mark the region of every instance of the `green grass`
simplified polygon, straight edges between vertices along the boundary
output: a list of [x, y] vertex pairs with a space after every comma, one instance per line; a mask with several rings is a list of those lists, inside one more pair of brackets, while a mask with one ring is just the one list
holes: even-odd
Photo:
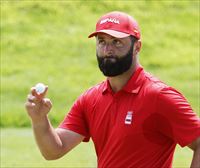
[[[9, 129], [3, 128], [5, 129], [1, 129], [1, 163], [0, 167], [5, 168], [12, 168], [16, 167], [21, 168], [48, 168], [52, 167], [59, 168], [63, 167], [68, 168], [73, 168], [77, 167], [82, 168], [92, 168], [96, 167], [96, 157], [94, 149], [92, 142], [86, 143], [82, 143], [75, 148], [61, 159], [54, 161], [48, 161], [44, 160], [39, 151], [34, 140], [33, 134], [31, 129]], [[187, 148], [181, 148], [178, 146], [176, 150], [173, 166], [173, 168], [186, 168], [190, 166], [192, 155], [192, 151]]]
[[43, 158], [38, 149], [35, 142], [34, 141], [34, 137], [31, 129], [2, 129], [1, 132], [1, 158], [0, 167], [5, 168], [12, 168], [16, 167], [21, 168], [31, 168], [35, 167], [40, 168], [45, 167], [43, 168], [53, 167], [57, 168], [64, 167], [81, 167], [79, 168], [86, 167], [96, 167], [96, 156], [93, 148], [93, 144], [91, 142], [89, 143], [82, 143], [72, 150], [69, 154], [58, 160], [54, 161], [47, 161]]
[[[135, 17], [139, 22], [142, 34], [142, 49], [140, 55], [140, 61], [146, 70], [154, 74], [167, 83], [183, 93], [192, 106], [195, 112], [199, 115], [200, 109], [200, 74], [199, 57], [200, 17], [199, 13], [200, 3], [198, 0], [180, 0], [173, 1], [169, 0], [157, 1], [153, 0], [135, 1], [38, 1], [28, 0], [23, 1], [5, 0], [0, 2], [1, 12], [1, 68], [0, 121], [0, 127], [30, 127], [30, 121], [24, 109], [24, 104], [28, 93], [31, 87], [39, 82], [43, 82], [49, 86], [48, 97], [53, 101], [53, 108], [49, 116], [54, 126], [57, 126], [69, 110], [75, 99], [88, 88], [104, 79], [97, 67], [95, 52], [95, 40], [86, 38], [94, 30], [97, 19], [103, 14], [109, 11], [116, 10], [124, 11]], [[45, 161], [41, 156], [37, 148], [30, 128], [24, 129], [14, 129], [3, 128], [1, 131], [1, 167], [27, 167], [96, 167], [96, 157], [92, 143], [82, 143], [65, 157], [56, 161]], [[177, 147], [173, 167], [182, 168], [189, 167], [193, 153], [190, 149]]]
[[[135, 1], [37, 1], [30, 0], [21, 1], [9, 1], [3, 0], [1, 4], [1, 69], [0, 122], [0, 127], [30, 127], [30, 121], [24, 108], [24, 104], [28, 93], [31, 87], [39, 82], [43, 82], [49, 86], [48, 97], [53, 101], [53, 108], [49, 115], [50, 119], [54, 126], [57, 126], [69, 110], [76, 98], [88, 88], [105, 79], [98, 69], [95, 54], [95, 40], [86, 38], [94, 30], [97, 19], [103, 14], [109, 11], [116, 10], [124, 11], [135, 17], [138, 21], [140, 25], [142, 34], [142, 49], [140, 55], [140, 61], [146, 70], [154, 74], [167, 83], [183, 93], [192, 106], [195, 112], [199, 115], [200, 105], [200, 82], [199, 49], [200, 43], [199, 39], [200, 35], [199, 29], [200, 23], [200, 17], [199, 13], [200, 3], [198, 0], [189, 1], [185, 0], [180, 0], [173, 1], [169, 0], [157, 1], [153, 0]], [[86, 144], [82, 144], [76, 148], [68, 155], [57, 161], [47, 161], [43, 160], [35, 144], [31, 129], [13, 129], [3, 128], [1, 131], [1, 167], [57, 167], [61, 166], [70, 167], [96, 167], [96, 158], [92, 143]], [[192, 152], [188, 148], [180, 149], [178, 146], [175, 157], [174, 167], [189, 167], [192, 155]]]
[[27, 95], [31, 87], [41, 81], [49, 86], [48, 96], [53, 102], [53, 108], [50, 115], [53, 124], [58, 125], [70, 108], [75, 99], [88, 88], [105, 79], [98, 69], [95, 54], [95, 40], [86, 38], [94, 29], [96, 21], [102, 14], [112, 10], [119, 10], [124, 11], [134, 16], [138, 21], [140, 25], [142, 34], [142, 49], [140, 55], [140, 60], [145, 69], [154, 74], [164, 81], [182, 92], [191, 104], [195, 111], [199, 113], [199, 99], [200, 95], [199, 80], [199, 34], [199, 1], [112, 1], [28, 1], [1, 1], [1, 114], [0, 127], [19, 127], [30, 126], [30, 122], [24, 108], [24, 104]]
[[[155, 1], [99, 1], [28, 1], [10, 1], [1, 1], [1, 60], [1, 92], [0, 99], [1, 103], [0, 124], [1, 127], [30, 127], [30, 121], [25, 111], [24, 105], [28, 92], [33, 85], [39, 82], [43, 82], [49, 86], [48, 97], [53, 101], [53, 108], [49, 116], [54, 126], [57, 126], [69, 110], [75, 99], [88, 88], [104, 79], [97, 67], [95, 52], [95, 40], [86, 38], [93, 31], [94, 31], [96, 20], [103, 14], [109, 11], [116, 10], [124, 11], [135, 17], [139, 22], [142, 34], [142, 49], [140, 55], [140, 61], [146, 70], [154, 74], [166, 83], [174, 87], [183, 93], [192, 106], [195, 112], [199, 115], [200, 107], [200, 68], [199, 64], [200, 58], [199, 48], [200, 44], [199, 40], [200, 34], [199, 28], [200, 24], [200, 16], [199, 14], [200, 2], [195, 0], [191, 1], [184, 0], [169, 1], [171, 0]], [[83, 143], [72, 151], [65, 157], [56, 161], [45, 161], [41, 156], [35, 144], [31, 129], [14, 129], [2, 128], [1, 133], [1, 167], [79, 167], [96, 167], [96, 158], [92, 142], [88, 144]], [[192, 153], [190, 149], [177, 147], [173, 166], [178, 168], [189, 167], [192, 157]]]

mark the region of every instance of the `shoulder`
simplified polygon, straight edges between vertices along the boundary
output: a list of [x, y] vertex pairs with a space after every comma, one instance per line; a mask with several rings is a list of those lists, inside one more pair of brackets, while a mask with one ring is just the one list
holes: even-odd
[[181, 97], [181, 99], [185, 99], [183, 95], [178, 91], [174, 88], [168, 85], [156, 77], [152, 75], [149, 73], [145, 72], [145, 76], [144, 89], [146, 92], [146, 93], [151, 94], [155, 96], [156, 94], [156, 97], [160, 99], [160, 98], [167, 99], [172, 99], [170, 100], [174, 99], [174, 100], [179, 98], [179, 101]]
[[150, 91], [148, 92], [151, 93], [155, 96], [157, 102], [162, 102], [169, 105], [176, 104], [180, 104], [181, 101], [183, 103], [181, 104], [186, 104], [188, 105], [186, 98], [178, 91], [174, 88], [166, 84], [157, 78], [152, 75], [148, 73], [145, 73], [146, 80], [145, 85], [146, 89]]
[[144, 84], [143, 86], [146, 91], [148, 91], [148, 93], [156, 94], [157, 92], [157, 94], [161, 92], [164, 88], [165, 89], [169, 88], [169, 86], [159, 79], [153, 75], [147, 72], [144, 72]]

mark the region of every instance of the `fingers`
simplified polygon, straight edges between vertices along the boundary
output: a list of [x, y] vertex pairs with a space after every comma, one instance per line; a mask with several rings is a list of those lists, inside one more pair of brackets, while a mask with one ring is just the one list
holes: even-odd
[[52, 104], [50, 100], [51, 99], [45, 98], [45, 94], [46, 95], [48, 90], [48, 86], [45, 86], [45, 91], [42, 93], [41, 94], [36, 92], [36, 88], [34, 87], [32, 87], [30, 92], [27, 98], [25, 105], [26, 110], [28, 114], [31, 118], [31, 119], [36, 120], [40, 119], [41, 117], [46, 116], [51, 109], [52, 108]]
[[25, 103], [25, 106], [27, 110], [28, 111], [30, 110], [28, 109], [33, 109], [35, 107], [35, 103], [28, 101]]
[[[30, 107], [34, 107], [37, 103], [37, 98], [34, 96], [29, 94], [27, 99], [27, 103], [26, 101], [25, 106]], [[52, 102], [49, 100], [51, 99], [45, 98], [43, 99], [42, 99], [41, 103], [50, 108], [52, 107]]]
[[34, 95], [30, 94], [27, 96], [27, 101], [31, 103], [37, 104], [41, 102], [42, 101], [42, 97], [32, 96]]
[[51, 99], [45, 98], [43, 99], [43, 103], [46, 107], [51, 108], [52, 106], [52, 102], [49, 100]]
[[35, 87], [32, 87], [31, 90], [31, 95], [30, 93], [27, 97], [27, 102], [31, 103], [29, 104], [33, 103], [35, 104], [43, 102], [42, 103], [45, 105], [51, 107], [52, 105], [51, 101], [49, 100], [51, 99], [44, 98], [44, 97], [48, 90], [48, 86], [46, 86], [44, 93], [40, 94], [37, 94], [36, 89], [35, 91]]
[[28, 102], [34, 102], [36, 98], [36, 97], [31, 94], [30, 93], [27, 97]]
[[36, 91], [35, 87], [32, 87], [31, 90], [31, 94], [34, 96], [37, 94]]
[[42, 94], [39, 94], [36, 92], [36, 88], [34, 87], [32, 87], [30, 93], [27, 97], [27, 103], [24, 105], [29, 108], [36, 106], [40, 104], [40, 105], [44, 103], [45, 105], [45, 106], [49, 107], [47, 106], [51, 107], [52, 106], [50, 101], [49, 99], [45, 100], [43, 100], [48, 90], [48, 85], [47, 87], [46, 85], [45, 90]]
[[44, 98], [47, 93], [48, 89], [48, 88], [47, 84], [45, 87], [45, 91], [42, 93], [38, 93], [36, 92], [36, 88], [34, 87], [31, 88], [31, 94], [34, 96], [40, 101]]
[[48, 86], [46, 84], [44, 93], [42, 93], [43, 97], [45, 96], [48, 90]]
[[51, 107], [52, 105], [51, 101], [48, 99], [46, 99], [44, 98], [47, 93], [48, 89], [48, 87], [46, 84], [45, 89], [46, 90], [42, 93], [38, 93], [36, 92], [36, 88], [34, 87], [31, 88], [30, 93], [27, 97], [27, 102], [24, 104], [29, 107], [34, 106], [39, 104], [43, 104], [48, 107]]

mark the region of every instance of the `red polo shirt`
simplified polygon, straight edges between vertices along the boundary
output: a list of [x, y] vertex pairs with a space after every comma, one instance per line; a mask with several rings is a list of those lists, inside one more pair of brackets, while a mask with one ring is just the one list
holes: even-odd
[[78, 98], [60, 126], [60, 128], [68, 129], [85, 136], [84, 141], [88, 141], [91, 136], [94, 143], [98, 161], [98, 167], [101, 168], [123, 168], [130, 167], [134, 168], [139, 167], [148, 168], [146, 167], [161, 168], [171, 167], [172, 165], [173, 154], [177, 143], [184, 147], [200, 136], [200, 120], [192, 110], [185, 98], [178, 92], [172, 88], [166, 85], [157, 79], [145, 72], [142, 67], [139, 67], [128, 82], [121, 91], [114, 93], [112, 91], [108, 80], [97, 85], [88, 90]]

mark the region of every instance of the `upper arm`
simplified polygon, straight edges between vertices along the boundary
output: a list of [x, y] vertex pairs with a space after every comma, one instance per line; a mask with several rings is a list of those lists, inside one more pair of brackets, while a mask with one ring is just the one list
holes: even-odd
[[58, 128], [55, 130], [59, 137], [62, 143], [62, 150], [61, 155], [63, 155], [70, 151], [72, 149], [76, 146], [82, 141], [83, 141], [84, 137], [84, 136], [72, 131], [66, 129], [60, 128]]
[[182, 94], [172, 88], [165, 88], [160, 91], [158, 98], [157, 111], [165, 120], [166, 120], [168, 124], [164, 122], [159, 121], [159, 130], [164, 134], [172, 139], [177, 143], [183, 147], [188, 145], [190, 143], [195, 139], [200, 136], [200, 120], [196, 113], [194, 112], [188, 102]]
[[188, 147], [192, 149], [193, 150], [197, 150], [195, 149], [200, 148], [200, 137], [198, 137], [198, 138], [193, 141], [193, 142], [188, 145]]
[[85, 100], [85, 96], [82, 94], [74, 103], [70, 110], [67, 114], [64, 119], [59, 126], [59, 128], [63, 128], [65, 130], [71, 130], [71, 132], [77, 133], [79, 136], [79, 134], [83, 136], [84, 136], [84, 142], [88, 142], [90, 138], [89, 124], [89, 120], [87, 119], [87, 115], [88, 111], [86, 107], [86, 103], [87, 104]]

